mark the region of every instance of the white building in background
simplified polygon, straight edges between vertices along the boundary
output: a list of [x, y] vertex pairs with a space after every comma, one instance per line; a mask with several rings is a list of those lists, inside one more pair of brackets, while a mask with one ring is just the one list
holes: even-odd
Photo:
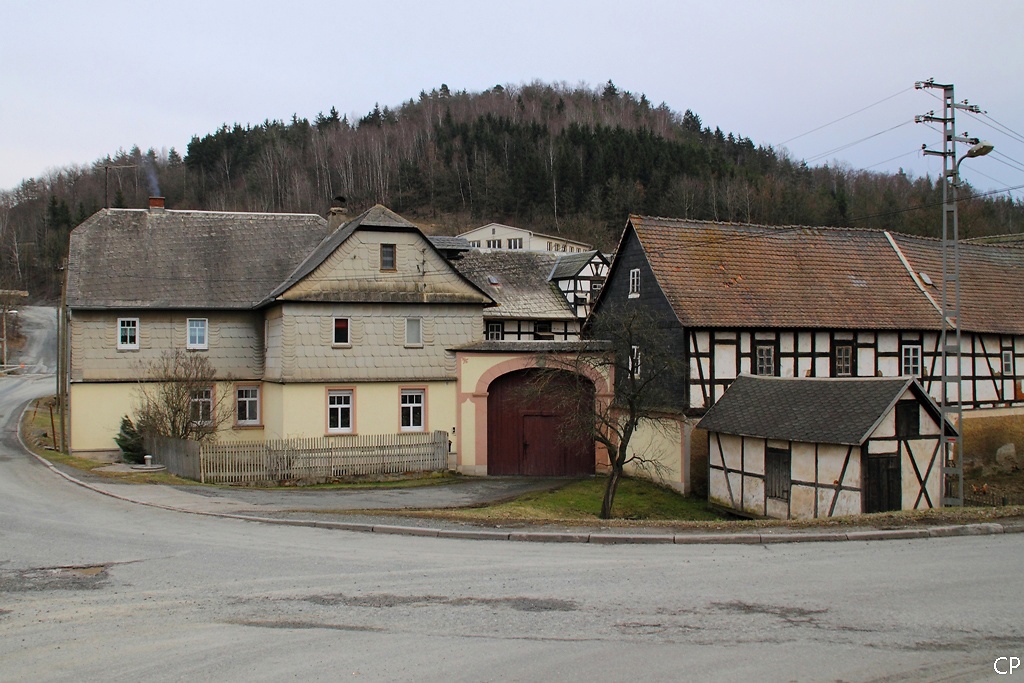
[[500, 249], [513, 250], [581, 253], [593, 250], [592, 245], [558, 236], [548, 235], [497, 223], [490, 223], [457, 236], [469, 240], [471, 247], [488, 250]]

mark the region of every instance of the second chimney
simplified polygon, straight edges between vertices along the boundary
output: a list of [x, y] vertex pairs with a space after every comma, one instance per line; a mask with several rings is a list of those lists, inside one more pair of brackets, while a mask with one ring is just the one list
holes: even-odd
[[160, 212], [164, 211], [165, 207], [165, 198], [161, 196], [151, 196], [149, 199], [149, 210], [152, 212]]

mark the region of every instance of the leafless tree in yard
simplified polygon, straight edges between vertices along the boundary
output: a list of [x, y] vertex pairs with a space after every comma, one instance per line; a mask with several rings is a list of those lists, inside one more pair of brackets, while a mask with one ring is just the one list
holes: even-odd
[[[667, 427], [664, 418], [678, 410], [678, 389], [684, 368], [683, 360], [668, 342], [668, 335], [647, 312], [641, 309], [609, 306], [589, 324], [587, 336], [594, 341], [578, 343], [571, 352], [543, 354], [536, 364], [548, 371], [540, 374], [530, 390], [557, 395], [557, 402], [567, 408], [568, 417], [558, 437], [570, 443], [581, 438], [590, 438], [603, 446], [607, 452], [610, 470], [600, 513], [602, 520], [611, 518], [617, 488], [626, 466], [638, 467], [659, 477], [663, 468], [656, 454], [638, 450], [632, 443], [637, 430], [642, 426], [658, 429]], [[614, 381], [614, 396], [594, 399], [593, 389], [589, 385], [592, 378], [608, 378]], [[557, 381], [567, 371], [580, 379], [576, 382]]]
[[138, 404], [136, 410], [136, 422], [140, 432], [151, 433], [172, 438], [201, 441], [211, 439], [222, 425], [232, 419], [232, 393], [217, 386], [216, 370], [206, 355], [179, 350], [165, 352], [144, 369], [138, 388]]

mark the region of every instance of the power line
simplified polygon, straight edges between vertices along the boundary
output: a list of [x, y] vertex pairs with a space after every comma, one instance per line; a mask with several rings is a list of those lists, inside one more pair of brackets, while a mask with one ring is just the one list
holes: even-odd
[[917, 154], [921, 151], [918, 147], [910, 151], [890, 158], [872, 165], [866, 167], [862, 170], [869, 170], [876, 167], [890, 162], [901, 158], [909, 156], [913, 154]]
[[908, 120], [884, 130], [875, 133], [865, 137], [840, 146], [819, 154], [807, 158], [805, 161], [810, 162], [816, 161], [822, 158], [843, 150], [847, 149], [856, 145], [907, 125], [914, 122], [912, 120]]
[[865, 107], [850, 113], [823, 125], [779, 143], [780, 145], [784, 145], [788, 143], [825, 128], [885, 102], [898, 96], [912, 89], [913, 88], [906, 88]]

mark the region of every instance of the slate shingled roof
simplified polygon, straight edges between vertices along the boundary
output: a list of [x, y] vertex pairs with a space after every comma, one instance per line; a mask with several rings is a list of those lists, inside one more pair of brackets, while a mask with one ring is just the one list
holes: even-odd
[[572, 278], [576, 276], [581, 270], [587, 266], [595, 256], [600, 253], [593, 249], [592, 251], [560, 254], [558, 259], [550, 274], [549, 279], [554, 280]]
[[487, 309], [486, 317], [520, 319], [576, 319], [566, 299], [547, 278], [558, 257], [554, 253], [513, 250], [497, 250], [485, 252], [469, 252], [452, 265], [498, 303], [498, 307]]
[[[938, 409], [914, 378], [788, 378], [740, 375], [696, 426], [707, 431], [754, 437], [811, 443], [823, 443], [859, 446], [871, 435], [877, 425], [909, 387], [938, 421]], [[952, 433], [953, 427], [947, 423], [947, 432]]]
[[711, 223], [664, 218], [629, 217], [657, 279], [681, 324], [696, 327], [809, 327], [851, 329], [931, 329], [938, 326], [941, 318], [935, 306], [922, 295], [883, 231], [795, 227], [789, 228]]
[[452, 236], [436, 235], [429, 237], [430, 242], [439, 250], [443, 251], [448, 250], [455, 250], [466, 251], [473, 249], [468, 240], [462, 237]]
[[68, 306], [83, 309], [149, 308], [154, 309], [244, 309], [251, 308], [288, 275], [328, 233], [327, 222], [318, 215], [159, 210], [105, 209], [92, 216], [71, 232], [68, 272]]

